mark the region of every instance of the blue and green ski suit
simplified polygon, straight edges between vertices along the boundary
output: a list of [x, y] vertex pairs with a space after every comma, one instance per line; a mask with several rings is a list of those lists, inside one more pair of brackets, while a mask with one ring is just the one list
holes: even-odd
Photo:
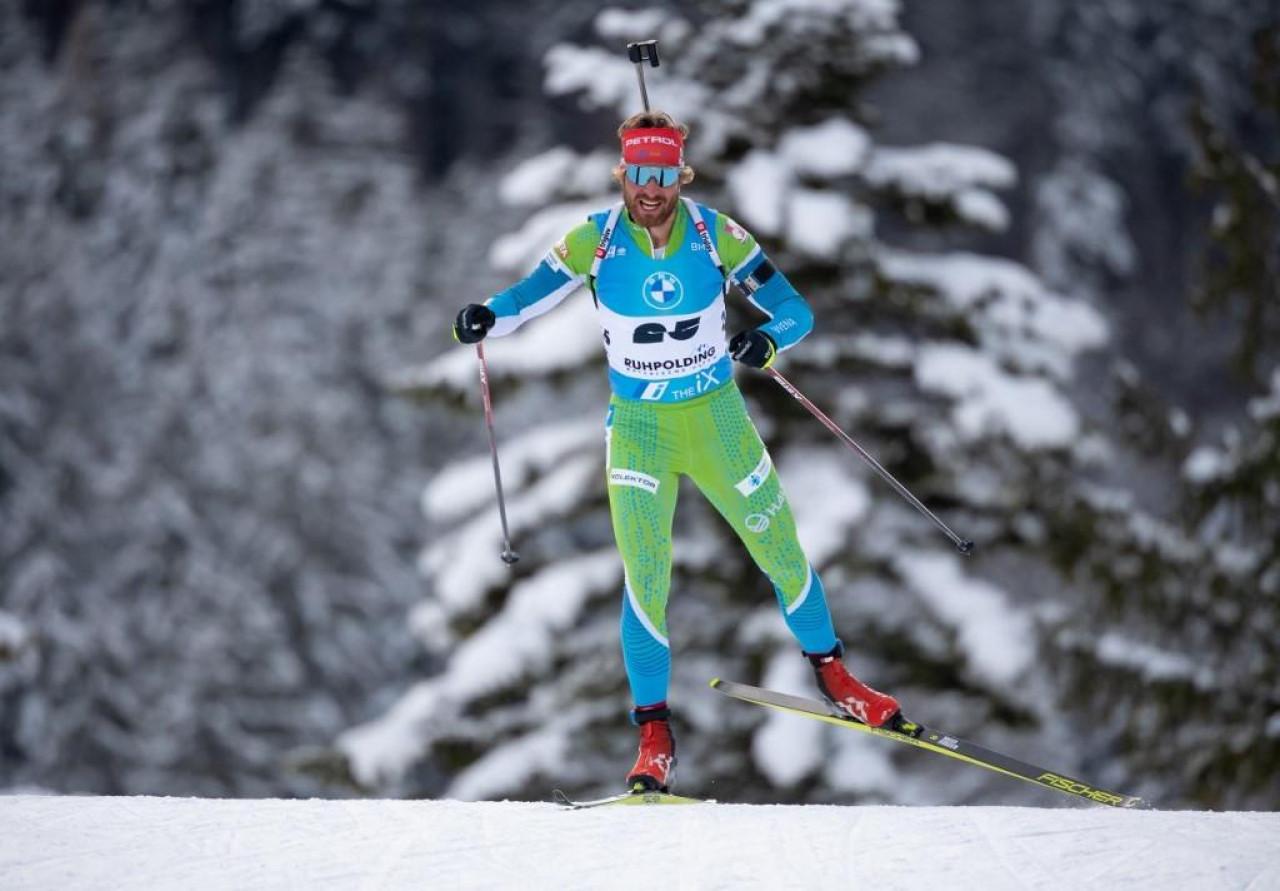
[[633, 223], [621, 204], [591, 216], [562, 239], [526, 278], [486, 301], [498, 320], [490, 335], [501, 336], [550, 309], [585, 283], [593, 290], [606, 349], [612, 394], [606, 420], [606, 475], [613, 529], [624, 567], [621, 637], [624, 661], [635, 705], [643, 708], [666, 700], [671, 661], [666, 616], [672, 565], [672, 527], [679, 475], [688, 475], [733, 528], [773, 586], [788, 626], [806, 653], [829, 652], [838, 644], [821, 581], [805, 556], [797, 538], [793, 515], [769, 454], [748, 415], [743, 398], [732, 379], [725, 327], [725, 302], [730, 278], [769, 319], [762, 328], [783, 352], [810, 332], [814, 320], [807, 303], [766, 257], [751, 235], [725, 215], [682, 197], [668, 244], [655, 251], [647, 230]]

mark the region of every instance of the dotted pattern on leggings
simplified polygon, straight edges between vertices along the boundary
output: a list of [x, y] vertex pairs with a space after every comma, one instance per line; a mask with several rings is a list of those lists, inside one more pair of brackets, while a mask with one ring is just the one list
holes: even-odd
[[665, 611], [670, 589], [671, 553], [671, 527], [678, 485], [678, 473], [671, 458], [678, 453], [669, 431], [669, 409], [630, 402], [615, 397], [612, 401], [613, 423], [610, 437], [609, 468], [636, 471], [657, 478], [659, 482], [657, 493], [639, 487], [609, 484], [606, 474], [615, 539], [624, 564], [632, 591], [642, 611], [659, 633], [666, 635]]
[[[702, 417], [692, 419], [695, 426], [691, 438], [694, 451], [693, 476], [700, 489], [724, 516], [747, 547], [756, 563], [778, 589], [785, 605], [793, 603], [808, 582], [809, 565], [797, 538], [794, 518], [775, 468], [771, 468], [763, 484], [746, 498], [735, 486], [757, 468], [764, 451], [764, 446], [749, 416], [741, 392], [734, 385], [716, 392]], [[767, 522], [761, 531], [759, 525]]]

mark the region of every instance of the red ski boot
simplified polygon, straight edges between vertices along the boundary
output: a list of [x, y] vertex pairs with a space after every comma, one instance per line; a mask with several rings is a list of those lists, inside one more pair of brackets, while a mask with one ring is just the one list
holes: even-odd
[[668, 792], [676, 763], [674, 738], [669, 723], [670, 711], [664, 702], [655, 705], [632, 709], [632, 719], [640, 728], [640, 740], [638, 757], [627, 777], [628, 787], [634, 789], [638, 786], [646, 790]]
[[840, 659], [843, 652], [843, 646], [838, 644], [831, 652], [820, 654], [805, 654], [814, 667], [818, 686], [825, 698], [838, 710], [869, 726], [878, 727], [888, 724], [894, 726], [894, 718], [900, 714], [898, 702], [893, 697], [875, 690], [861, 682], [850, 673]]

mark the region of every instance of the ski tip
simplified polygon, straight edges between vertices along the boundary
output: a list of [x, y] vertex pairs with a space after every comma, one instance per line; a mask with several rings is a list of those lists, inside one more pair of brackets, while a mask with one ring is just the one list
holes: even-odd
[[718, 677], [713, 677], [709, 682], [709, 686], [714, 689], [718, 687], [721, 683], [721, 679]]

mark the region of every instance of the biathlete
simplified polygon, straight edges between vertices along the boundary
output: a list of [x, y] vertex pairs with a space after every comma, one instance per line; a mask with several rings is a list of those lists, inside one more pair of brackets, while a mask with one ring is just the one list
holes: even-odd
[[[774, 588], [787, 625], [813, 667], [821, 693], [839, 710], [871, 726], [890, 724], [900, 714], [897, 700], [860, 682], [845, 667], [821, 580], [800, 547], [792, 512], [770, 458], [731, 376], [731, 359], [757, 369], [768, 368], [778, 353], [794, 346], [813, 329], [813, 315], [806, 301], [765, 255], [753, 237], [729, 217], [681, 196], [681, 187], [694, 178], [682, 151], [689, 129], [658, 110], [630, 116], [620, 127], [621, 159], [612, 174], [621, 186], [622, 203], [593, 215], [558, 242], [528, 277], [480, 304], [469, 304], [458, 313], [453, 334], [463, 344], [506, 334], [549, 310], [585, 283], [598, 309], [612, 392], [605, 423], [607, 488], [614, 534], [624, 568], [620, 643], [634, 705], [630, 715], [640, 732], [639, 754], [626, 779], [632, 789], [669, 789], [676, 760], [667, 696], [671, 662], [666, 616], [672, 563], [672, 528], [679, 476], [687, 474], [730, 524]], [[726, 341], [725, 302], [733, 281], [770, 320]]]

